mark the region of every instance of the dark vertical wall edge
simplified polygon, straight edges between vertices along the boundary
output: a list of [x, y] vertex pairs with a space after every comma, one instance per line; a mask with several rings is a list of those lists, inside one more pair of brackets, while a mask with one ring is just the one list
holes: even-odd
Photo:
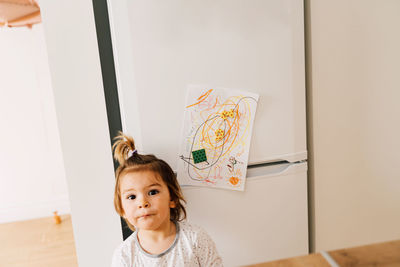
[[[102, 75], [106, 106], [111, 143], [113, 143], [113, 137], [117, 136], [118, 131], [122, 131], [122, 126], [120, 109], [114, 62], [110, 27], [107, 4], [107, 0], [92, 0], [95, 19], [95, 21], [99, 53], [101, 65]], [[121, 222], [123, 234], [124, 241], [132, 232], [128, 227], [124, 220], [121, 217]], [[118, 168], [118, 162], [114, 161], [114, 169]], [[110, 201], [114, 201], [111, 198]]]
[[308, 179], [307, 183], [308, 201], [308, 226], [309, 248], [309, 253], [315, 253], [315, 210], [314, 205], [315, 201], [314, 192], [314, 174], [313, 167], [314, 163], [313, 156], [313, 146], [312, 129], [313, 125], [312, 116], [312, 87], [311, 44], [311, 29], [310, 0], [303, 0], [304, 8], [304, 28], [305, 66], [306, 88], [306, 112], [307, 116], [306, 120], [307, 138], [308, 164]]

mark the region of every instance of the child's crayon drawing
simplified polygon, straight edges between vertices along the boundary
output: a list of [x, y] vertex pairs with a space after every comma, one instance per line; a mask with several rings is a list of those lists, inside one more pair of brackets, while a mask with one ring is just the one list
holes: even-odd
[[216, 187], [235, 190], [244, 190], [245, 179], [253, 124], [258, 98], [257, 94], [231, 89], [210, 87], [190, 86], [188, 89], [184, 117], [183, 133], [178, 166], [178, 179], [181, 185], [192, 185]]

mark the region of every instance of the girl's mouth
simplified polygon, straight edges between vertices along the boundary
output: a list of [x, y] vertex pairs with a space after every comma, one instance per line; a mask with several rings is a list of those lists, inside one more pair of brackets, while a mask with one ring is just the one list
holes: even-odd
[[146, 214], [138, 217], [140, 218], [138, 219], [145, 219], [153, 215], [154, 214]]

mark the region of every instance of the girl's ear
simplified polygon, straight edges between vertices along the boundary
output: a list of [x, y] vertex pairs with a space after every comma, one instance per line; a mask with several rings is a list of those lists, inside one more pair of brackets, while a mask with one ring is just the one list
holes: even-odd
[[123, 209], [122, 207], [121, 215], [120, 216], [125, 219], [127, 218], [125, 217], [126, 215], [124, 210]]
[[171, 208], [175, 208], [176, 206], [176, 205], [175, 201], [171, 200], [169, 206]]

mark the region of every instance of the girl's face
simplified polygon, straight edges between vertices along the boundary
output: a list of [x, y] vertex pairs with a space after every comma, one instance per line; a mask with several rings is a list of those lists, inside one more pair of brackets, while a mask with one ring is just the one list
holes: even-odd
[[164, 181], [155, 173], [151, 171], [142, 171], [140, 172], [130, 172], [123, 175], [120, 182], [121, 201], [124, 214], [123, 217], [129, 221], [129, 223], [139, 229], [158, 231], [170, 224], [170, 208], [175, 208], [175, 203], [171, 200], [168, 188]]

